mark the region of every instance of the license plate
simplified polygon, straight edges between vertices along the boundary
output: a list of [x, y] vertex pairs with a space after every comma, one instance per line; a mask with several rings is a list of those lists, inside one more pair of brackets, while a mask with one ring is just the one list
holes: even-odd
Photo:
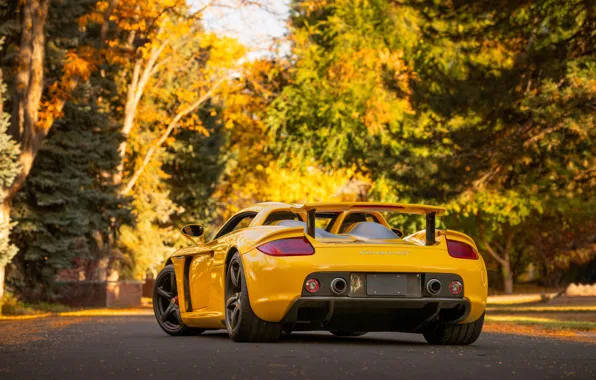
[[372, 296], [406, 296], [408, 292], [408, 274], [367, 274], [367, 295]]

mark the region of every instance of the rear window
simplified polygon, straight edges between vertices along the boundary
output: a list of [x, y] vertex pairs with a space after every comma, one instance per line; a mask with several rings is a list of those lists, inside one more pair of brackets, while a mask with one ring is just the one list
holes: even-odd
[[338, 233], [343, 233], [349, 229], [353, 225], [357, 223], [364, 222], [369, 222], [380, 223], [377, 217], [369, 213], [355, 212], [351, 213], [343, 220]]
[[320, 228], [328, 232], [330, 232], [330, 231], [336, 220], [339, 214], [340, 213], [316, 213], [315, 216], [315, 226], [316, 228]]
[[[276, 225], [278, 221], [291, 220], [304, 222], [300, 216], [292, 212], [288, 211], [275, 211], [270, 213], [263, 224], [264, 225]], [[340, 213], [315, 213], [315, 227], [322, 229], [328, 232], [330, 231], [337, 218]]]
[[286, 220], [294, 220], [301, 221], [301, 219], [297, 215], [292, 212], [288, 211], [276, 211], [271, 213], [270, 213], [267, 218], [263, 224], [266, 225], [270, 225], [274, 224], [279, 221]]

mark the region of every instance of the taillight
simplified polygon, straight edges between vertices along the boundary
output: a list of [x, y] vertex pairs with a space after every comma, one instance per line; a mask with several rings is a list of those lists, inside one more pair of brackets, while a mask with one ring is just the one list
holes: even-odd
[[475, 249], [469, 245], [465, 243], [459, 241], [447, 240], [448, 251], [449, 255], [455, 258], [470, 259], [477, 260], [479, 256]]
[[450, 292], [454, 295], [459, 295], [463, 289], [463, 286], [461, 282], [456, 280], [450, 283], [449, 288]]
[[307, 239], [303, 237], [299, 238], [294, 238], [282, 239], [269, 242], [257, 247], [258, 250], [268, 255], [275, 256], [291, 256], [310, 255], [314, 254], [314, 249]]
[[305, 283], [305, 287], [308, 292], [310, 293], [314, 293], [318, 291], [320, 287], [318, 280], [314, 279], [308, 279]]

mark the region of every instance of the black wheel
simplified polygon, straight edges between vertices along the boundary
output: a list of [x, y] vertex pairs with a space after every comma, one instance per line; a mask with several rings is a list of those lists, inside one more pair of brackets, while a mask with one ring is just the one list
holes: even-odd
[[175, 336], [194, 335], [202, 333], [204, 330], [190, 327], [185, 325], [182, 320], [180, 314], [180, 310], [174, 269], [172, 265], [167, 265], [159, 274], [156, 280], [153, 295], [153, 303], [154, 313], [159, 325], [167, 334]]
[[368, 332], [357, 332], [353, 331], [337, 330], [330, 330], [331, 333], [336, 336], [343, 337], [356, 337], [365, 335]]
[[231, 339], [237, 342], [265, 342], [277, 340], [281, 334], [282, 325], [279, 323], [273, 323], [264, 321], [257, 317], [252, 310], [250, 303], [240, 255], [237, 252], [232, 258], [227, 268], [225, 290], [225, 322], [228, 333]]
[[482, 330], [484, 318], [484, 313], [479, 319], [473, 322], [465, 324], [443, 324], [431, 325], [423, 333], [424, 337], [429, 344], [438, 345], [468, 345], [474, 343], [480, 335]]

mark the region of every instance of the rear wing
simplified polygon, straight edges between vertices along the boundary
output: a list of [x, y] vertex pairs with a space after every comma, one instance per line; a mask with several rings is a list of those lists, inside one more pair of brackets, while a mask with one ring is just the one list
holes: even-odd
[[307, 234], [314, 238], [315, 234], [315, 216], [316, 212], [340, 212], [356, 210], [384, 212], [393, 212], [411, 214], [426, 215], [426, 245], [431, 245], [435, 244], [436, 217], [444, 214], [446, 209], [441, 207], [416, 204], [388, 203], [380, 202], [343, 202], [341, 203], [313, 203], [290, 206], [292, 212], [306, 216], [307, 226]]

